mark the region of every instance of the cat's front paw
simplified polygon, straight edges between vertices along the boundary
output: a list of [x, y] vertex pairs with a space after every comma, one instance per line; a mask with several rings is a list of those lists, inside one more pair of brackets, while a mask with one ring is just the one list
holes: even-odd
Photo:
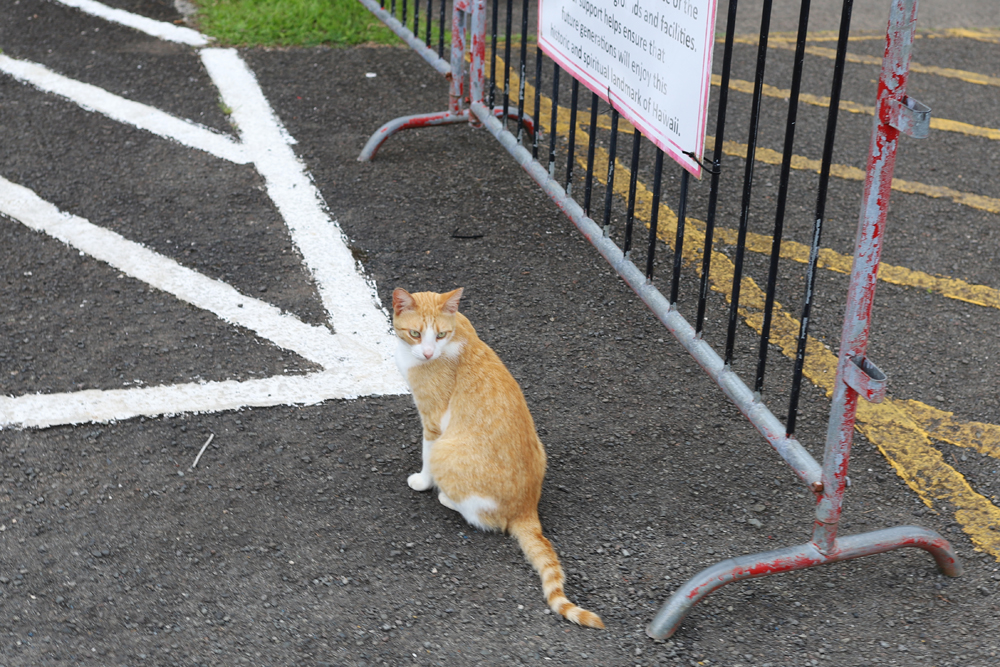
[[406, 479], [409, 487], [417, 491], [425, 491], [429, 489], [433, 486], [433, 480], [430, 474], [421, 472], [412, 474]]

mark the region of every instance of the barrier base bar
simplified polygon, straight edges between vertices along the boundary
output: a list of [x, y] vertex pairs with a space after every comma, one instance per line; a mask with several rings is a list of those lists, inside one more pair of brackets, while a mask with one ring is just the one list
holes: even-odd
[[[384, 124], [369, 138], [359, 156], [357, 161], [364, 162], [372, 161], [382, 144], [394, 134], [402, 130], [462, 123], [471, 123], [478, 126], [478, 119], [470, 113], [467, 108], [456, 113], [451, 110], [433, 113], [400, 117]], [[534, 136], [535, 124], [530, 116], [524, 115], [524, 124], [529, 134]], [[508, 112], [508, 117], [516, 117], [519, 111], [516, 107], [509, 107]], [[504, 114], [501, 108], [494, 108], [494, 115], [498, 118]]]
[[733, 582], [833, 563], [907, 547], [921, 548], [929, 552], [934, 558], [940, 571], [950, 577], [961, 576], [962, 569], [950, 544], [935, 532], [919, 526], [901, 526], [839, 538], [830, 553], [825, 554], [813, 543], [728, 559], [702, 570], [674, 593], [646, 629], [647, 636], [661, 640], [671, 637], [694, 606], [706, 596], [725, 585]]

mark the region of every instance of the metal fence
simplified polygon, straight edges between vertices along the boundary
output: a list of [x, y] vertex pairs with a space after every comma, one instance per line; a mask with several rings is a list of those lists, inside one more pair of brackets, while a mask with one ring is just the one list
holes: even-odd
[[[745, 278], [747, 239], [768, 47], [771, 0], [764, 0], [752, 90], [734, 251], [731, 261], [715, 251], [720, 198], [731, 195], [722, 184], [731, 81], [738, 0], [729, 0], [722, 52], [719, 93], [714, 116], [714, 148], [710, 163], [702, 164], [710, 179], [704, 223], [689, 217], [689, 174], [681, 169], [675, 213], [663, 204], [664, 153], [624, 120], [595, 92], [581, 95], [580, 82], [568, 76], [536, 47], [529, 53], [530, 0], [512, 1], [456, 0], [447, 13], [444, 0], [393, 1], [389, 6], [359, 0], [451, 82], [448, 111], [396, 119], [384, 125], [371, 138], [358, 159], [371, 160], [383, 141], [400, 129], [464, 122], [487, 129], [541, 187], [789, 465], [817, 500], [811, 540], [805, 544], [725, 560], [700, 572], [674, 592], [646, 630], [657, 640], [671, 636], [694, 605], [714, 590], [733, 581], [811, 567], [905, 547], [918, 547], [930, 552], [945, 575], [957, 576], [962, 572], [950, 544], [936, 533], [913, 525], [846, 536], [838, 535], [858, 398], [878, 403], [885, 393], [886, 377], [866, 356], [870, 318], [899, 134], [926, 136], [930, 111], [905, 93], [918, 0], [892, 0], [872, 136], [823, 460], [818, 462], [795, 436], [817, 269], [844, 72], [853, 0], [843, 0], [819, 173], [810, 254], [806, 264], [796, 352], [784, 424], [763, 400], [782, 245], [811, 0], [801, 0], [773, 224], [764, 290]], [[734, 370], [741, 308], [750, 297], [763, 301], [758, 338], [741, 360], [753, 372], [749, 384]], [[705, 338], [710, 291], [722, 292], [729, 301], [719, 353]], [[655, 275], [658, 253], [668, 253], [668, 276]], [[651, 190], [641, 184], [637, 174], [649, 172], [649, 151], [653, 151]], [[699, 277], [695, 285], [685, 285], [684, 264], [693, 265]], [[644, 244], [635, 233], [644, 222], [649, 230]], [[451, 53], [445, 60], [445, 36], [450, 30]], [[691, 303], [679, 299], [681, 292], [694, 296]], [[558, 103], [569, 92], [568, 108]]]

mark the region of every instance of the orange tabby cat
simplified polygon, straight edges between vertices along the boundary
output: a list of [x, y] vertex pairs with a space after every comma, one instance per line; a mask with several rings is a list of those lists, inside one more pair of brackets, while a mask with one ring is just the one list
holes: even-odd
[[506, 531], [516, 537], [528, 560], [540, 574], [549, 607], [576, 624], [603, 629], [600, 617], [571, 603], [563, 592], [564, 574], [552, 545], [543, 535], [537, 511], [547, 459], [519, 385], [493, 351], [479, 339], [469, 320], [458, 311], [462, 288], [445, 294], [426, 292], [411, 294], [398, 287], [393, 293], [394, 325], [399, 341], [396, 354], [397, 365], [410, 386], [423, 424], [422, 470], [409, 476], [408, 485], [419, 492], [438, 486], [440, 503], [461, 513], [467, 522], [480, 529]]

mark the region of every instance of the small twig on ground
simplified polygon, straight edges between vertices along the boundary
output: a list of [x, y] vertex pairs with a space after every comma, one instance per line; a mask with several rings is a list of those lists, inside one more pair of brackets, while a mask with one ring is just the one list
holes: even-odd
[[207, 448], [214, 438], [214, 432], [208, 438], [202, 447], [195, 459], [190, 469], [193, 470], [197, 465], [201, 457]]
[[458, 233], [460, 228], [456, 228], [452, 233], [451, 238], [458, 239], [477, 239], [484, 238], [485, 234], [466, 234], [461, 235]]

